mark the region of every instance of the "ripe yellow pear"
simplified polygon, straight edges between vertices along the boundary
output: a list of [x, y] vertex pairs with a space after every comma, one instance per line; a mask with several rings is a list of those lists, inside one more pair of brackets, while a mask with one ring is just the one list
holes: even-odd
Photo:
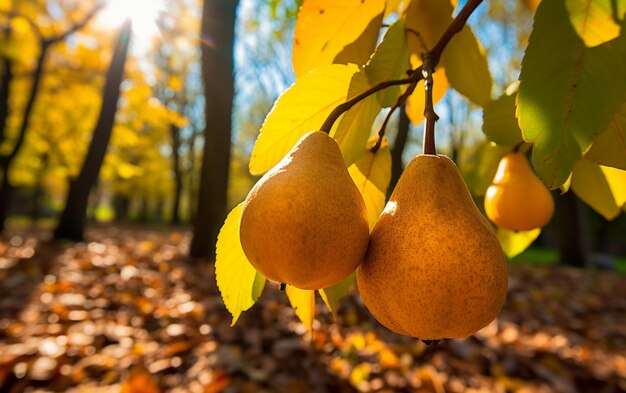
[[545, 226], [550, 220], [554, 211], [554, 201], [548, 190], [538, 177], [533, 172], [525, 156], [517, 151], [504, 156], [500, 162], [492, 184], [487, 190], [484, 202], [485, 211], [490, 220], [500, 227], [506, 229], [518, 231], [529, 230]]
[[487, 325], [497, 316], [505, 300], [507, 289], [506, 261], [500, 245], [490, 225], [477, 208], [455, 164], [448, 157], [436, 155], [419, 155], [412, 160], [400, 178], [389, 201], [371, 233], [368, 251], [364, 262], [357, 270], [357, 286], [367, 307], [378, 321], [395, 332], [427, 340], [467, 337]]
[[245, 199], [240, 227], [240, 241], [245, 254], [253, 266], [267, 278], [274, 281], [288, 284], [301, 289], [320, 289], [339, 283], [353, 272], [362, 261], [367, 250], [369, 230], [365, 203], [348, 172], [338, 145], [335, 140], [323, 132], [314, 131], [306, 134], [280, 162], [260, 179]]

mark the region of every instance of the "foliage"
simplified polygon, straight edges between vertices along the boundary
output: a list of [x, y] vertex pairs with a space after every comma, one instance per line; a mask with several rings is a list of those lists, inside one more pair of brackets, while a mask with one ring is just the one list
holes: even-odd
[[[622, 185], [624, 163], [623, 136], [623, 110], [626, 97], [626, 76], [622, 71], [626, 66], [626, 35], [621, 32], [626, 1], [621, 0], [612, 8], [603, 0], [556, 0], [542, 2], [536, 11], [531, 35], [523, 59], [519, 83], [512, 84], [500, 98], [492, 98], [493, 82], [484, 48], [469, 25], [463, 24], [442, 52], [439, 66], [434, 73], [434, 102], [442, 98], [450, 87], [484, 110], [484, 132], [490, 142], [477, 149], [477, 162], [462, 168], [475, 195], [483, 195], [502, 156], [513, 149], [532, 150], [532, 162], [539, 177], [551, 189], [562, 187], [571, 176], [572, 191], [608, 218], [614, 218], [626, 203]], [[298, 80], [277, 99], [265, 120], [251, 155], [250, 172], [258, 176], [273, 167], [306, 132], [324, 127], [340, 144], [344, 159], [370, 210], [370, 225], [380, 212], [391, 171], [387, 146], [377, 151], [370, 148], [386, 130], [374, 126], [377, 114], [389, 117], [400, 103], [407, 101], [407, 113], [414, 123], [421, 124], [426, 100], [423, 83], [397, 83], [370, 94], [371, 89], [387, 82], [401, 80], [424, 64], [424, 55], [434, 48], [454, 18], [456, 2], [416, 0], [390, 3], [388, 11], [376, 0], [345, 2], [307, 0], [300, 9], [293, 39], [293, 66]], [[519, 254], [538, 236], [540, 229], [516, 234], [499, 229], [498, 238], [509, 257]], [[340, 289], [321, 290], [323, 299], [334, 313], [337, 295], [346, 293], [344, 284]], [[308, 325], [316, 308], [302, 307], [313, 294], [307, 294], [304, 301], [298, 296], [299, 315]], [[250, 292], [252, 288], [249, 282], [221, 295], [227, 298]], [[346, 102], [353, 103], [335, 119], [333, 111]], [[378, 39], [383, 13], [388, 27], [382, 39]], [[217, 264], [237, 269], [221, 258], [219, 245]], [[357, 12], [360, 18], [349, 20], [348, 15]]]

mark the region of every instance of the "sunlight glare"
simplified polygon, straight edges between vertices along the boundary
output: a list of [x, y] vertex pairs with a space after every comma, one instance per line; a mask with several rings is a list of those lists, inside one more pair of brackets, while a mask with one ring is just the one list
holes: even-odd
[[140, 43], [145, 43], [158, 33], [157, 19], [159, 18], [161, 1], [149, 0], [108, 0], [105, 8], [103, 9], [99, 18], [102, 24], [112, 27], [121, 25], [126, 19], [130, 19], [132, 23], [133, 38]]

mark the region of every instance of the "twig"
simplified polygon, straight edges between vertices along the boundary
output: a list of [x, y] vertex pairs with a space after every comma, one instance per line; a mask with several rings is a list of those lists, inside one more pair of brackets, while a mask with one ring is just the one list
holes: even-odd
[[378, 133], [378, 139], [376, 143], [370, 150], [371, 152], [376, 153], [379, 149], [386, 131], [387, 124], [396, 109], [403, 106], [407, 99], [413, 92], [418, 82], [413, 82], [406, 90], [402, 95], [398, 97], [395, 104], [387, 114], [384, 120]]
[[444, 32], [437, 43], [432, 49], [429, 54], [433, 57], [433, 66], [437, 67], [442, 53], [445, 48], [454, 35], [461, 31], [465, 25], [469, 17], [483, 0], [468, 0], [459, 13]]
[[407, 78], [396, 80], [385, 81], [376, 85], [347, 101], [337, 106], [328, 116], [320, 128], [320, 131], [329, 133], [336, 120], [345, 112], [350, 109], [359, 102], [373, 94], [386, 88], [393, 86], [407, 84], [417, 82], [422, 79], [421, 73], [414, 72]]
[[370, 150], [372, 153], [376, 153], [380, 148], [381, 147], [387, 125], [391, 117], [395, 111], [399, 106], [400, 105], [396, 104], [390, 110], [387, 114], [379, 130], [378, 135], [378, 139], [376, 143]]
[[[406, 84], [412, 84], [408, 89], [412, 91], [417, 83], [424, 78], [423, 72], [425, 67], [422, 65], [416, 69], [409, 71], [409, 77], [402, 79], [385, 81], [376, 85], [347, 101], [337, 106], [328, 116], [320, 128], [320, 131], [329, 133], [337, 119], [344, 113], [349, 110], [359, 102], [377, 92], [389, 87]], [[483, 0], [468, 0], [462, 9], [452, 22], [444, 32], [434, 47], [426, 54], [425, 58], [428, 59], [429, 65], [433, 71], [438, 64], [443, 51], [453, 36], [460, 31], [465, 25], [469, 17], [472, 13]], [[432, 133], [434, 147], [434, 121]], [[426, 73], [431, 75], [432, 71]], [[430, 85], [432, 88], [432, 79]]]

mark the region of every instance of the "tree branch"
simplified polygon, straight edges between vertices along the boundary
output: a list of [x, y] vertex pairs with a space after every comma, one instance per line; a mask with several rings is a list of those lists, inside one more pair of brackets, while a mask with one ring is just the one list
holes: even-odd
[[[409, 77], [402, 79], [385, 81], [376, 85], [347, 101], [337, 106], [328, 116], [320, 128], [320, 131], [329, 133], [337, 119], [344, 113], [349, 110], [359, 102], [373, 94], [388, 87], [407, 84], [412, 84], [409, 88], [412, 91], [417, 83], [424, 78], [424, 64], [416, 69], [409, 71]], [[444, 32], [434, 47], [426, 54], [425, 59], [431, 69], [426, 71], [426, 75], [430, 75], [431, 80], [429, 84], [431, 93], [432, 91], [432, 73], [438, 64], [442, 53], [445, 48], [454, 35], [461, 31], [465, 25], [469, 17], [483, 0], [468, 0], [462, 9]], [[428, 127], [428, 116], [434, 119], [433, 114], [436, 118], [436, 114], [433, 109], [430, 114], [426, 117]], [[434, 121], [432, 121], [432, 126], [433, 150], [434, 148]], [[432, 94], [430, 101], [432, 107]]]
[[71, 25], [69, 29], [64, 32], [60, 34], [43, 40], [43, 41], [47, 41], [51, 43], [62, 41], [70, 35], [81, 29], [95, 16], [98, 11], [104, 7], [104, 2], [100, 2], [92, 8], [83, 18], [83, 19], [76, 23]]

